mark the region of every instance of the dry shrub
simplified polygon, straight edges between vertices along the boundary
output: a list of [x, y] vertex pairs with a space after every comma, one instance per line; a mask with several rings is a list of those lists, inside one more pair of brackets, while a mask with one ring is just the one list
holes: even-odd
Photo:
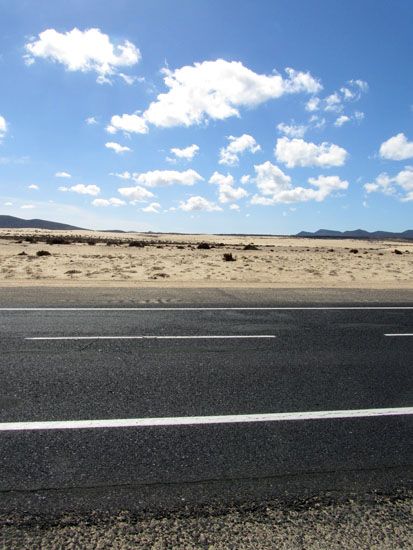
[[136, 247], [141, 248], [145, 247], [145, 243], [142, 241], [130, 241], [129, 243], [129, 247]]
[[51, 253], [49, 251], [41, 250], [39, 251], [37, 251], [36, 254], [38, 257], [47, 256], [51, 256]]
[[236, 261], [236, 258], [231, 254], [233, 253], [224, 253], [223, 256], [223, 260], [228, 262], [229, 261]]
[[396, 250], [395, 248], [394, 253], [399, 255], [403, 254], [403, 252], [397, 249]]
[[244, 246], [243, 250], [259, 250], [259, 248], [255, 245], [251, 243], [252, 244], [248, 244]]
[[210, 243], [202, 242], [198, 244], [197, 249], [202, 249], [204, 250], [209, 249], [212, 247], [208, 244]]

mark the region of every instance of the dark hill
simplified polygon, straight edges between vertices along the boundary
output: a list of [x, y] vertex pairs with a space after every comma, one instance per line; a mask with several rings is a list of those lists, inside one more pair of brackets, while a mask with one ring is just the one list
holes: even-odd
[[38, 219], [27, 220], [11, 216], [5, 215], [0, 215], [0, 228], [33, 228], [37, 229], [58, 230], [78, 230], [83, 229], [78, 227], [56, 222]]
[[321, 229], [315, 232], [310, 232], [302, 231], [294, 236], [300, 237], [323, 238], [356, 238], [379, 239], [413, 239], [413, 230], [407, 230], [403, 232], [396, 232], [378, 231], [370, 232], [360, 229], [349, 231], [341, 231]]

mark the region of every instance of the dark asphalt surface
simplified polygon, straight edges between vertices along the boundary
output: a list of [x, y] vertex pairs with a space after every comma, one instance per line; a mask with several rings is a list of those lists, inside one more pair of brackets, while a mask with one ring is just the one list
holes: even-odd
[[[228, 294], [220, 300], [209, 291], [190, 301], [185, 291], [174, 291], [156, 301], [143, 292], [123, 300], [119, 307], [167, 306], [167, 311], [0, 311], [0, 422], [190, 416], [405, 407], [413, 406], [412, 368], [413, 364], [413, 337], [389, 338], [384, 333], [413, 333], [413, 310], [251, 310], [175, 311], [173, 307], [280, 307], [321, 306], [321, 299], [296, 301], [286, 292], [282, 299], [260, 293], [254, 303], [250, 294]], [[29, 510], [45, 513], [60, 510], [169, 508], [181, 505], [315, 494], [319, 491], [397, 490], [412, 488], [413, 416], [380, 417], [194, 426], [46, 431], [0, 432], [0, 512]], [[32, 341], [27, 337], [147, 335], [246, 335], [276, 335], [270, 340], [114, 340]], [[0, 307], [52, 306], [54, 296], [25, 298], [24, 292], [19, 296], [2, 296]], [[354, 295], [347, 300], [337, 294], [337, 300], [322, 303], [324, 307], [380, 305], [380, 294], [365, 301]], [[55, 307], [104, 307], [117, 305], [92, 295], [87, 302], [59, 300]], [[405, 293], [404, 299], [382, 302], [383, 306], [412, 306], [411, 293]]]

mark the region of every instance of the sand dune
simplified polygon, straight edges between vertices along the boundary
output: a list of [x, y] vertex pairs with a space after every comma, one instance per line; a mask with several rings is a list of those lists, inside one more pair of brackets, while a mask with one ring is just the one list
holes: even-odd
[[[27, 285], [120, 286], [228, 286], [307, 287], [312, 288], [337, 287], [360, 288], [413, 288], [413, 242], [292, 238], [288, 237], [228, 237], [204, 235], [127, 234], [90, 232], [2, 229], [0, 233], [0, 285], [5, 286]], [[83, 241], [70, 244], [46, 244], [47, 239], [60, 237]], [[212, 248], [205, 250], [196, 248], [200, 242], [208, 242]], [[223, 261], [223, 253], [231, 253], [237, 261]], [[129, 247], [130, 240], [144, 242], [144, 247]], [[256, 244], [257, 250], [244, 250], [244, 246], [250, 243]], [[37, 256], [40, 250], [47, 251], [51, 255]], [[97, 244], [87, 244], [88, 238]], [[38, 242], [27, 242], [27, 238]]]

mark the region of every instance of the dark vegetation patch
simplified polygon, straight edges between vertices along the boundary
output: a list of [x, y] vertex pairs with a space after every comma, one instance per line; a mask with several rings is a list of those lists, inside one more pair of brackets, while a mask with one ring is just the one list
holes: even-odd
[[68, 275], [76, 274], [80, 274], [81, 272], [81, 271], [74, 269], [73, 269], [66, 271], [65, 274], [70, 274]]
[[205, 242], [202, 242], [197, 245], [197, 249], [199, 249], [206, 250], [211, 248], [210, 244]]
[[27, 256], [27, 253], [24, 251], [23, 251], [18, 254], [16, 255], [21, 256]]
[[228, 262], [229, 261], [236, 261], [236, 258], [231, 254], [233, 253], [224, 253], [223, 256], [223, 260]]
[[141, 248], [145, 247], [145, 243], [143, 241], [139, 241], [135, 240], [137, 241], [130, 241], [128, 246], [131, 247], [136, 247]]
[[244, 246], [243, 250], [259, 250], [259, 248], [255, 245], [251, 243], [252, 244], [248, 244]]
[[40, 257], [47, 256], [51, 256], [51, 253], [48, 251], [44, 250], [40, 250], [36, 252], [36, 256]]
[[398, 249], [396, 249], [395, 248], [394, 253], [400, 255], [404, 253]]
[[359, 250], [354, 248], [353, 248], [348, 251], [351, 253], [358, 254], [359, 252]]

